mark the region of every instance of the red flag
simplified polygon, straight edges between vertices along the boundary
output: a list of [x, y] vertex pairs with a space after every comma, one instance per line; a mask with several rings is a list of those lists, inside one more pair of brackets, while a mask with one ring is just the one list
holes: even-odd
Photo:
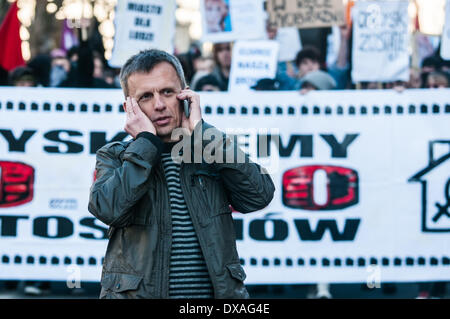
[[21, 24], [17, 16], [18, 11], [17, 2], [14, 2], [11, 6], [3, 22], [0, 27], [0, 44], [1, 48], [0, 53], [0, 66], [6, 70], [9, 71], [17, 67], [25, 64], [22, 54], [21, 47], [21, 41], [19, 32]]

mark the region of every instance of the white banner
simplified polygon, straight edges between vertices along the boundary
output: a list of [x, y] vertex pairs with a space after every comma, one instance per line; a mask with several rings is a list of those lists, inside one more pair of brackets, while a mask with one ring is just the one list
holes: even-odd
[[126, 62], [128, 58], [142, 50], [154, 48], [164, 50], [170, 52], [174, 52], [175, 18], [175, 0], [122, 0], [117, 3], [114, 22], [115, 26], [114, 46], [109, 64], [114, 67], [120, 67]]
[[440, 53], [441, 57], [445, 60], [450, 60], [450, 0], [447, 0], [446, 3], [445, 16], [445, 20], [444, 27], [442, 32]]
[[217, 42], [229, 42], [237, 40], [252, 39], [260, 39], [264, 38], [265, 32], [265, 14], [263, 8], [263, 2], [260, 0], [200, 0], [200, 8], [202, 16], [202, 41]]
[[[245, 215], [234, 212], [238, 250], [247, 275], [247, 283], [388, 282], [450, 280], [450, 130], [448, 125], [450, 117], [449, 89], [436, 90], [407, 90], [402, 93], [391, 91], [343, 91], [311, 92], [304, 96], [294, 92], [250, 92], [244, 95], [221, 93], [201, 93], [203, 115], [205, 120], [221, 129], [237, 132], [243, 148], [257, 161], [270, 168], [276, 189], [272, 203], [265, 210]], [[124, 98], [120, 90], [17, 88], [0, 88], [0, 279], [68, 280], [78, 274], [81, 280], [99, 281], [106, 244], [106, 227], [89, 214], [87, 209], [90, 186], [94, 177], [95, 151], [108, 141], [127, 137], [122, 130], [126, 115], [119, 110]], [[257, 147], [259, 140], [269, 139], [270, 160], [258, 156]]]
[[353, 82], [369, 81], [382, 82], [387, 82], [399, 80], [408, 81], [409, 77], [409, 59], [408, 48], [409, 42], [408, 23], [409, 19], [408, 14], [408, 9], [409, 1], [399, 0], [401, 1], [360, 1], [356, 2], [353, 11], [353, 19], [352, 78]]
[[239, 41], [234, 45], [233, 50], [232, 63], [230, 73], [229, 87], [228, 90], [233, 91], [241, 90], [248, 91], [259, 79], [266, 78], [274, 79], [277, 68], [277, 61], [279, 49], [279, 44], [277, 41], [269, 40], [264, 41]]

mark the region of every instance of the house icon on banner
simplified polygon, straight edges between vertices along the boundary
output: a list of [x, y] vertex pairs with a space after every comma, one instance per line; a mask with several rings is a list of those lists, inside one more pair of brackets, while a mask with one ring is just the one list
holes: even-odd
[[424, 168], [408, 179], [408, 182], [420, 182], [422, 186], [422, 232], [450, 232], [450, 140], [435, 140], [429, 142], [429, 161], [428, 166]]

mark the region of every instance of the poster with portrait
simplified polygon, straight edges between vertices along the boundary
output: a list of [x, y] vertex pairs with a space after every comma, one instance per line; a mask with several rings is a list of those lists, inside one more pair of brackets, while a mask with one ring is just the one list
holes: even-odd
[[228, 42], [243, 39], [262, 39], [265, 33], [265, 24], [264, 26], [265, 17], [263, 9], [263, 2], [260, 0], [200, 0], [200, 6], [202, 17], [202, 27], [203, 33], [202, 40], [206, 42]]

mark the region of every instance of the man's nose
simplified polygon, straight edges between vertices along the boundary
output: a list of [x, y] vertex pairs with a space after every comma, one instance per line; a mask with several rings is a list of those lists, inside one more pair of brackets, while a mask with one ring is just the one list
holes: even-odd
[[161, 95], [157, 94], [155, 97], [154, 102], [155, 100], [154, 108], [159, 111], [164, 110], [165, 106], [164, 100]]

